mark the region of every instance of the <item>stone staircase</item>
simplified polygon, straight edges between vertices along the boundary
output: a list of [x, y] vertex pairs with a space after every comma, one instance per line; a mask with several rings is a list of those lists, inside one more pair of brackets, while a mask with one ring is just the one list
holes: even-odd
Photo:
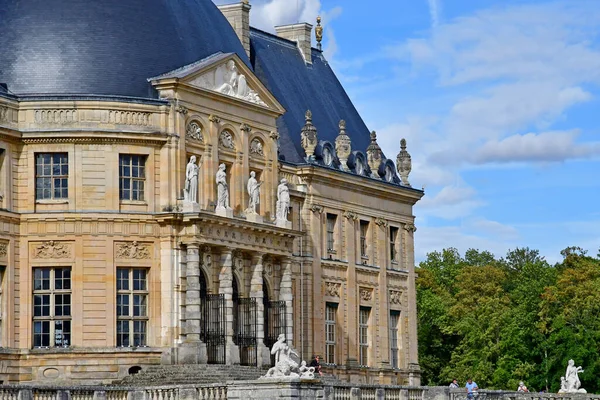
[[128, 376], [118, 381], [113, 382], [114, 385], [125, 386], [148, 386], [179, 385], [194, 384], [199, 385], [203, 384], [224, 383], [227, 381], [244, 380], [254, 380], [265, 374], [267, 371], [256, 367], [250, 367], [235, 365], [214, 365], [201, 364], [197, 365], [153, 365], [145, 368], [137, 374]]

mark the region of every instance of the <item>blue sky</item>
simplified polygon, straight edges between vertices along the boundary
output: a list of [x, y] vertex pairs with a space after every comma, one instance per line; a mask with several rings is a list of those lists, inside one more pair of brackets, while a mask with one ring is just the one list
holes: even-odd
[[471, 247], [503, 255], [510, 249], [527, 246], [538, 250], [551, 262], [560, 260], [560, 250], [575, 244], [597, 254], [600, 242], [600, 2], [596, 0], [543, 1], [539, 0], [379, 0], [370, 2], [355, 0], [252, 0], [251, 25], [271, 31], [273, 25], [304, 21], [313, 22], [317, 14], [323, 15], [325, 30], [324, 48], [326, 55], [368, 126], [378, 132], [379, 143], [388, 157], [394, 159], [399, 150], [399, 138], [406, 137], [413, 162], [410, 180], [414, 187], [425, 187], [426, 197], [414, 208], [417, 217], [416, 258], [421, 261], [428, 252], [454, 246], [462, 252]]

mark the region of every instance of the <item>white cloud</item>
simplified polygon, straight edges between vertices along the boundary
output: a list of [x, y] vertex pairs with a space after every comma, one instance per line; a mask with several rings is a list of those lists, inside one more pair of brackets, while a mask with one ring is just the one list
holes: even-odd
[[427, 0], [430, 14], [431, 22], [432, 27], [435, 28], [438, 26], [439, 22], [440, 5], [439, 0]]

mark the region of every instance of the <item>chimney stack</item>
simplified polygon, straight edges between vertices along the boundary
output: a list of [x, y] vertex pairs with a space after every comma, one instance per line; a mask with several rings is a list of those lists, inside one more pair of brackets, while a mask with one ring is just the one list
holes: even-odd
[[217, 6], [232, 26], [243, 46], [248, 56], [250, 56], [250, 13], [251, 5], [249, 4], [249, 0], [242, 0], [238, 3]]
[[299, 23], [290, 25], [276, 26], [275, 29], [278, 36], [291, 41], [295, 41], [306, 63], [312, 64], [311, 43], [312, 25], [307, 23]]

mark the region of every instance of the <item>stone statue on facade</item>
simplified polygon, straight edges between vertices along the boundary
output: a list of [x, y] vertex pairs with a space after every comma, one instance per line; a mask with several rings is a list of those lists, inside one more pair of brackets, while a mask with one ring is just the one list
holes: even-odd
[[241, 74], [238, 69], [233, 60], [229, 60], [226, 64], [218, 68], [215, 74], [215, 90], [221, 93], [262, 105], [266, 105], [255, 91], [249, 88], [245, 75]]
[[198, 183], [199, 167], [196, 163], [196, 156], [191, 156], [186, 168], [186, 176], [184, 190], [184, 201], [192, 203], [197, 203]]
[[280, 182], [277, 193], [276, 214], [276, 225], [281, 226], [286, 226], [289, 224], [288, 217], [288, 212], [290, 204], [290, 196], [287, 179], [283, 178]]
[[297, 378], [314, 379], [315, 367], [306, 367], [306, 361], [302, 361], [301, 366], [294, 360], [293, 356], [299, 358], [299, 355], [288, 345], [284, 334], [280, 334], [277, 341], [273, 346], [270, 353], [275, 356], [275, 366], [269, 369], [267, 373], [263, 378]]
[[220, 211], [231, 210], [229, 203], [229, 196], [227, 178], [226, 171], [226, 167], [223, 163], [219, 165], [219, 168], [216, 174], [217, 194], [217, 198], [216, 211]]
[[410, 186], [408, 178], [412, 168], [411, 156], [406, 149], [406, 141], [403, 137], [401, 140], [401, 150], [397, 156], [396, 165], [397, 171], [402, 181], [402, 184], [406, 186]]
[[256, 172], [252, 171], [248, 180], [247, 187], [249, 198], [249, 204], [246, 210], [246, 214], [257, 214], [256, 208], [260, 203], [260, 188], [263, 182], [258, 182], [255, 177], [255, 173]]
[[585, 389], [580, 388], [581, 383], [577, 373], [583, 373], [584, 371], [581, 366], [575, 368], [574, 360], [570, 359], [566, 370], [565, 376], [561, 378], [561, 388], [558, 393], [587, 393]]

